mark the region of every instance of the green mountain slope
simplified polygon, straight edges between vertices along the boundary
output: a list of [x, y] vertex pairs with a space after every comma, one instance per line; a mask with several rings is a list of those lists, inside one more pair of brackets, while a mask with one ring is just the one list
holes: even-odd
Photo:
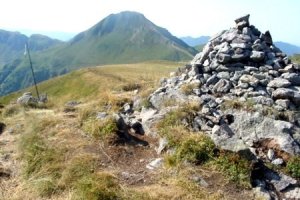
[[[39, 82], [81, 67], [109, 64], [130, 63], [134, 63], [149, 60], [169, 60], [173, 61], [188, 60], [192, 58], [197, 52], [197, 51], [176, 37], [171, 35], [167, 30], [157, 26], [147, 19], [140, 13], [126, 11], [118, 14], [114, 14], [110, 15], [91, 28], [77, 35], [67, 43], [59, 45], [41, 52], [32, 54], [33, 63], [36, 73], [38, 82]], [[31, 78], [30, 70], [28, 60], [22, 59], [4, 67], [5, 76], [0, 77], [1, 84], [0, 95], [3, 95], [31, 85], [33, 82]]]
[[0, 66], [4, 65], [6, 63], [10, 62], [23, 55], [24, 51], [24, 46], [26, 42], [28, 42], [30, 46], [32, 51], [39, 51], [47, 49], [56, 45], [62, 43], [61, 41], [47, 37], [47, 36], [35, 34], [29, 37], [18, 32], [13, 32], [2, 30], [0, 30]]

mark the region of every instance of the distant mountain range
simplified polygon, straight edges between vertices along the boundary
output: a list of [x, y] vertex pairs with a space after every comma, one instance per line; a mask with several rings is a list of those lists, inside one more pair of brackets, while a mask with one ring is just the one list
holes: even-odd
[[[107, 17], [89, 29], [77, 35], [67, 42], [56, 41], [56, 45], [46, 41], [44, 36], [32, 36], [29, 45], [32, 52], [32, 58], [38, 83], [39, 82], [81, 67], [109, 64], [126, 63], [131, 63], [149, 60], [169, 60], [174, 61], [189, 60], [193, 58], [197, 51], [178, 38], [172, 35], [165, 29], [157, 26], [147, 19], [140, 13], [126, 11], [118, 14], [112, 14]], [[28, 86], [33, 83], [27, 58], [20, 56], [24, 50], [24, 45], [27, 40], [26, 36], [16, 33], [11, 33], [23, 36], [20, 39], [12, 39], [12, 41], [6, 43], [17, 43], [12, 45], [11, 52], [15, 52], [14, 57], [19, 58], [0, 67], [0, 95], [4, 95]], [[13, 57], [4, 57], [3, 62], [10, 60]], [[41, 48], [47, 44], [47, 48]]]
[[184, 42], [190, 46], [194, 47], [197, 46], [205, 44], [209, 41], [210, 37], [211, 36], [205, 36], [195, 37], [197, 38], [193, 37], [188, 36], [184, 37], [179, 38], [184, 41]]
[[[201, 36], [197, 38], [195, 38], [187, 36], [188, 37], [181, 37], [180, 39], [182, 40], [189, 45], [196, 48], [197, 50], [201, 51], [203, 46], [208, 42], [210, 37], [208, 36]], [[274, 42], [275, 45], [288, 55], [290, 56], [295, 54], [299, 54], [300, 52], [300, 47], [295, 45], [284, 42]]]
[[300, 54], [300, 47], [295, 45], [284, 42], [274, 42], [276, 46], [282, 50], [282, 51], [288, 55]]
[[30, 46], [32, 51], [41, 51], [62, 43], [61, 41], [54, 39], [52, 39], [46, 36], [37, 34], [34, 34], [29, 37], [18, 32], [13, 32], [2, 30], [0, 30], [0, 65], [2, 65], [11, 61], [14, 60], [22, 55], [23, 55], [25, 47], [25, 42], [29, 43]]

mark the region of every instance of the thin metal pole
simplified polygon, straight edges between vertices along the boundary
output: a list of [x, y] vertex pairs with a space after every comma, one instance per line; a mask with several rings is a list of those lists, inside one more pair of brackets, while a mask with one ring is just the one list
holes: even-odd
[[37, 85], [34, 72], [33, 68], [30, 54], [28, 46], [28, 44], [26, 41], [25, 48], [27, 49], [25, 49], [28, 54], [28, 56], [30, 64], [32, 74], [35, 87], [35, 88], [37, 95], [39, 101], [40, 99], [40, 98]]

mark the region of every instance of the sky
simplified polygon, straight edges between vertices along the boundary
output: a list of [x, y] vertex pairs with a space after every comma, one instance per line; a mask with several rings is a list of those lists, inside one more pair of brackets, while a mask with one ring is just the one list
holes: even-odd
[[2, 0], [0, 10], [0, 29], [15, 31], [19, 31], [26, 34], [37, 33], [45, 34], [54, 37], [64, 39], [68, 38], [91, 27], [110, 14], [128, 10], [142, 13], [151, 21], [157, 25], [166, 28], [174, 35], [178, 37], [188, 36], [197, 37], [205, 35], [210, 36], [234, 26], [234, 19], [246, 14], [250, 14], [250, 23], [254, 25], [263, 32], [269, 29], [274, 41], [283, 41], [300, 46], [300, 0], [212, 0]]

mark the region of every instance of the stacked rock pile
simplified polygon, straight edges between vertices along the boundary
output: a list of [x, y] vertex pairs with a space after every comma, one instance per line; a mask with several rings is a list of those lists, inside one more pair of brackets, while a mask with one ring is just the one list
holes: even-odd
[[[175, 104], [190, 101], [198, 103], [202, 106], [202, 110], [195, 113], [193, 122], [189, 125], [196, 131], [205, 131], [219, 147], [233, 151], [250, 150], [258, 158], [276, 165], [281, 165], [285, 163], [287, 155], [300, 155], [300, 117], [299, 113], [300, 103], [300, 65], [291, 62], [287, 55], [275, 46], [269, 31], [263, 33], [249, 23], [249, 14], [235, 20], [236, 26], [228, 30], [223, 31], [210, 39], [201, 53], [197, 54], [190, 64], [178, 69], [177, 73], [172, 73], [170, 78], [161, 80], [161, 87], [149, 96], [149, 101], [157, 111], [163, 111], [171, 103]], [[288, 181], [283, 174], [278, 178], [274, 178], [273, 182], [268, 180], [256, 180], [260, 182], [267, 182], [273, 185], [279, 193], [291, 185], [295, 185], [296, 180]], [[220, 109], [230, 102], [238, 102], [238, 107], [246, 107], [250, 103], [254, 109], [250, 112], [246, 109], [236, 109], [235, 106], [225, 109]], [[272, 111], [270, 115], [262, 112], [266, 108]], [[275, 157], [268, 156], [272, 151], [277, 151]], [[300, 198], [299, 194], [295, 193], [294, 197]], [[274, 113], [279, 113], [279, 117], [273, 116]], [[298, 186], [292, 189], [298, 191]], [[284, 115], [291, 112], [289, 116]]]
[[[284, 53], [273, 44], [271, 35], [269, 31], [262, 33], [254, 26], [249, 24], [249, 15], [236, 19], [236, 27], [230, 29], [222, 32], [211, 38], [204, 48], [202, 52], [196, 55], [191, 64], [182, 69], [183, 73], [179, 76], [165, 81], [160, 89], [162, 91], [172, 90], [175, 86], [179, 87], [183, 84], [198, 83], [201, 87], [194, 89], [193, 93], [199, 96], [209, 94], [222, 96], [225, 94], [228, 96], [240, 97], [248, 99], [250, 98], [256, 103], [269, 106], [273, 106], [279, 110], [295, 109], [300, 103], [300, 65], [292, 63], [285, 53]], [[155, 106], [156, 104], [155, 99], [153, 99]]]

